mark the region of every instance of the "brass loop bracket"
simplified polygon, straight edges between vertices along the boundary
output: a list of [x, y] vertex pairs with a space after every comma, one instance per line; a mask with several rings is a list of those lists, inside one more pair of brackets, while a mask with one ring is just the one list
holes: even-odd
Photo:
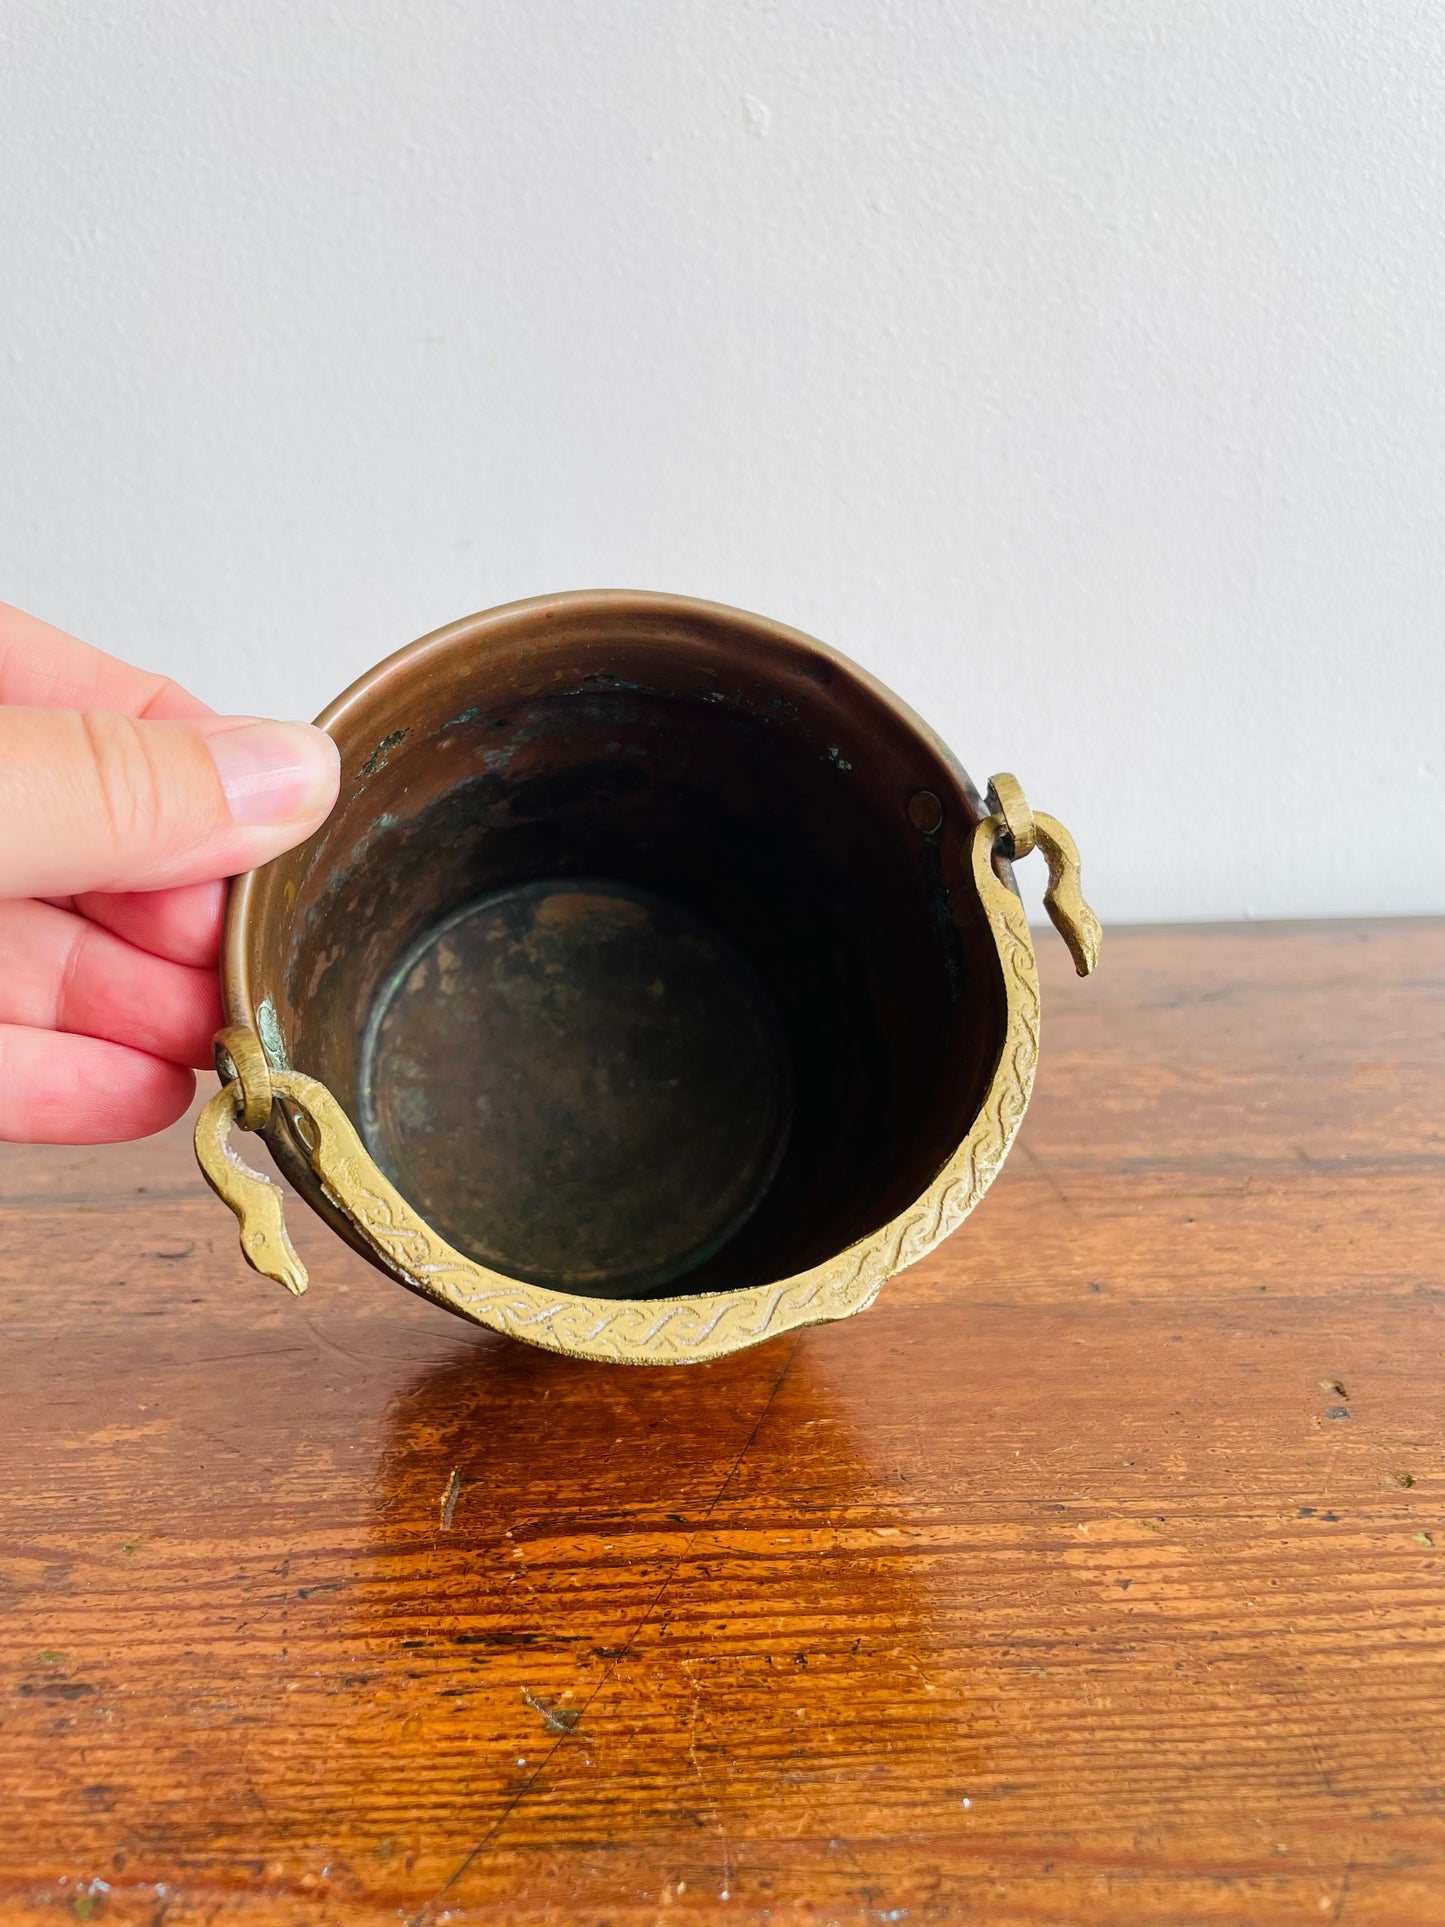
[[1032, 809], [1016, 776], [1003, 771], [990, 779], [986, 802], [996, 829], [995, 850], [1003, 857], [1015, 861], [1040, 848], [1048, 864], [1049, 879], [1044, 898], [1045, 910], [1069, 949], [1079, 976], [1087, 976], [1097, 967], [1102, 943], [1102, 925], [1082, 894], [1080, 858], [1074, 839], [1057, 819]]
[[236, 1120], [241, 1129], [253, 1132], [263, 1130], [270, 1120], [273, 1098], [270, 1067], [258, 1036], [248, 1026], [234, 1025], [217, 1031], [214, 1041], [215, 1066], [223, 1084], [237, 1083], [240, 1093], [240, 1105]]
[[1037, 834], [1035, 818], [1019, 780], [1012, 773], [1000, 772], [990, 779], [987, 794], [987, 807], [994, 816], [1001, 818], [1004, 827], [997, 846], [1002, 854], [1012, 861], [1027, 857], [1036, 848]]

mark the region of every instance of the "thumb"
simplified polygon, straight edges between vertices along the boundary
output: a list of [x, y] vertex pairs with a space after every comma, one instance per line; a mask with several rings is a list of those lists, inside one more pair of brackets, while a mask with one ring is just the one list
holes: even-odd
[[307, 837], [322, 822], [336, 798], [339, 756], [331, 738], [308, 724], [209, 717], [187, 722], [144, 720], [112, 712], [0, 707], [0, 897], [73, 895], [86, 891], [150, 890], [233, 875], [264, 862]]

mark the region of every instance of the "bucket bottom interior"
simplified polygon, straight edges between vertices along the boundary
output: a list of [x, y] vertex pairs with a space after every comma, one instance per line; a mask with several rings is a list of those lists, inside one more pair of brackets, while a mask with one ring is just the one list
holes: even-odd
[[575, 878], [524, 883], [489, 892], [439, 921], [406, 951], [379, 992], [363, 1042], [359, 1084], [362, 1130], [370, 1151], [408, 1200], [453, 1244], [505, 1275], [586, 1295], [637, 1296], [665, 1290], [725, 1246], [755, 1214], [782, 1162], [791, 1116], [791, 1078], [781, 1020], [756, 973], [721, 935], [677, 904], [623, 882]]

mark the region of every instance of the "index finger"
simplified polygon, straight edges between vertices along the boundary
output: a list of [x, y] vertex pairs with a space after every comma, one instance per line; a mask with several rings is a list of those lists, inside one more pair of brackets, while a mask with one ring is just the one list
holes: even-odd
[[155, 720], [185, 720], [212, 715], [211, 708], [167, 677], [130, 666], [96, 648], [13, 607], [0, 603], [0, 703], [38, 708], [97, 709]]
[[69, 909], [157, 957], [188, 965], [214, 967], [217, 963], [227, 887], [220, 880], [144, 892], [114, 893], [88, 892], [57, 906]]

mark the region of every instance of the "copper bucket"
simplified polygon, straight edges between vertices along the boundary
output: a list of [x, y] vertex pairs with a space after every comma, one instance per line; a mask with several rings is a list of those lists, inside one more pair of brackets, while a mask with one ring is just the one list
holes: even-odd
[[865, 1307], [890, 1275], [925, 1254], [965, 1218], [994, 1177], [1021, 1121], [1035, 1072], [1039, 1002], [1031, 938], [1009, 864], [1038, 844], [1051, 866], [1050, 910], [1084, 975], [1096, 961], [1100, 929], [1079, 893], [1077, 853], [1062, 826], [1031, 811], [1013, 777], [995, 777], [985, 801], [941, 742], [895, 696], [835, 651], [778, 623], [718, 605], [663, 595], [602, 591], [528, 600], [459, 621], [403, 649], [357, 682], [318, 719], [342, 751], [336, 811], [310, 841], [233, 884], [222, 957], [228, 1026], [216, 1040], [222, 1084], [196, 1128], [201, 1169], [238, 1216], [247, 1261], [298, 1293], [307, 1282], [284, 1229], [281, 1189], [243, 1164], [228, 1142], [233, 1125], [260, 1131], [295, 1190], [356, 1249], [399, 1282], [459, 1315], [551, 1350], [630, 1364], [696, 1362]]

